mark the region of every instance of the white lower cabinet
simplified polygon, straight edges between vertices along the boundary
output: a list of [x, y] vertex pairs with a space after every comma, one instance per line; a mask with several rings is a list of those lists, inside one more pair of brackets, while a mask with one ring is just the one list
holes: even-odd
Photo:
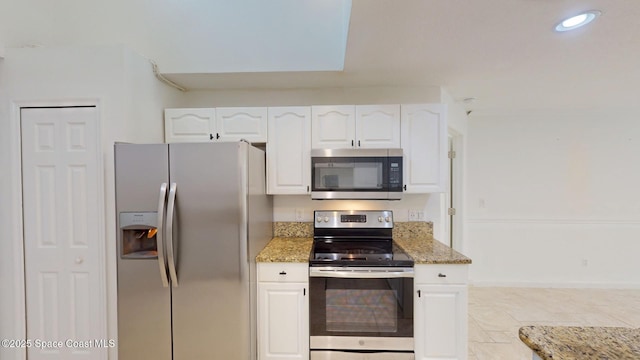
[[467, 353], [468, 324], [467, 322], [468, 304], [467, 265], [415, 265], [415, 286], [414, 332], [415, 344], [415, 360], [467, 360]]
[[308, 264], [274, 263], [258, 263], [258, 336], [258, 360], [277, 360], [292, 359], [305, 360], [309, 359], [309, 313], [308, 290]]

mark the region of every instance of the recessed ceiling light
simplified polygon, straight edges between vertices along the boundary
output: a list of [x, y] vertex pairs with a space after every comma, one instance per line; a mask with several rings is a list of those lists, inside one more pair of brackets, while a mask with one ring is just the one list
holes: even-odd
[[590, 10], [568, 18], [562, 21], [555, 26], [555, 31], [559, 32], [563, 32], [576, 29], [585, 25], [591, 22], [597, 17], [601, 15], [601, 12], [597, 10]]

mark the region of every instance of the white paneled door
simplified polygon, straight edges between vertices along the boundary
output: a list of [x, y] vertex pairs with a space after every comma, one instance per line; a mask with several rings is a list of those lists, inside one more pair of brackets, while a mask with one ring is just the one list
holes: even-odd
[[68, 107], [64, 108], [21, 108], [23, 192], [23, 204], [27, 338], [33, 345], [27, 349], [28, 360], [49, 359], [107, 359], [107, 347], [115, 345], [106, 338], [106, 313], [104, 263], [104, 234], [102, 221], [100, 172], [98, 167], [100, 155], [97, 126], [98, 114], [96, 107]]

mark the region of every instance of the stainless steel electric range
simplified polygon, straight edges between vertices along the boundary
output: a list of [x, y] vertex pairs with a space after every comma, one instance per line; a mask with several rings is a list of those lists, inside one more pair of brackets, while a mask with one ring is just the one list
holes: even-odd
[[391, 211], [315, 211], [314, 216], [314, 243], [310, 258], [310, 360], [374, 359], [414, 360], [413, 318], [413, 260], [393, 243], [393, 215]]

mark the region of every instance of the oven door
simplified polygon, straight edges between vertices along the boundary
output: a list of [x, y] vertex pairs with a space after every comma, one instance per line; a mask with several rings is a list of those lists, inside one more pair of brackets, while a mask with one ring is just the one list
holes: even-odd
[[[355, 267], [310, 267], [310, 347], [312, 356], [318, 359], [341, 359], [349, 353], [368, 353], [367, 359], [384, 359], [392, 352], [413, 356], [414, 347], [413, 330], [413, 268]], [[322, 357], [335, 352], [334, 357]], [[381, 357], [372, 357], [377, 351]]]
[[413, 352], [369, 352], [347, 351], [324, 351], [320, 350], [316, 351], [310, 351], [310, 360], [414, 360], [415, 356]]

